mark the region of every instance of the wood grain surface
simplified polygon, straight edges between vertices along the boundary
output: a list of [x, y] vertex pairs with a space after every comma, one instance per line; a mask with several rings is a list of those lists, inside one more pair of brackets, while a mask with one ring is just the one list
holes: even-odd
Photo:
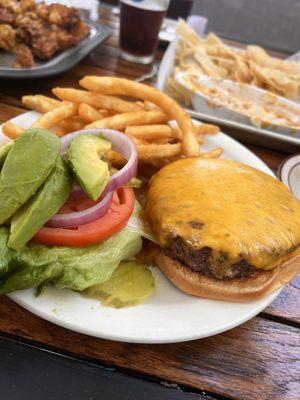
[[1, 356], [0, 369], [0, 378], [1, 398], [7, 400], [87, 400], [193, 400], [214, 400], [210, 396], [187, 392], [182, 390], [175, 385], [171, 386], [152, 382], [132, 376], [85, 361], [76, 359], [49, 351], [9, 339], [0, 337], [0, 352]]
[[[18, 306], [6, 297], [0, 297], [0, 334], [39, 344], [59, 352], [67, 353], [80, 358], [91, 358], [95, 362], [116, 366], [125, 371], [136, 372], [191, 388], [199, 392], [204, 391], [216, 398], [249, 399], [278, 399], [295, 400], [300, 398], [300, 276], [283, 289], [278, 298], [260, 315], [243, 325], [228, 332], [209, 338], [192, 342], [168, 345], [137, 345], [101, 340], [72, 332], [56, 326], [33, 315]], [[112, 28], [112, 36], [102, 45], [71, 70], [56, 77], [32, 81], [0, 81], [0, 123], [26, 111], [20, 101], [22, 95], [34, 93], [50, 94], [50, 89], [55, 86], [78, 86], [78, 80], [86, 74], [125, 76], [134, 79], [151, 70], [152, 66], [134, 65], [120, 59], [117, 38], [118, 21], [111, 13], [109, 8], [101, 7], [101, 21]], [[286, 154], [251, 145], [246, 145], [275, 172]], [[159, 62], [162, 52], [158, 49], [155, 63]]]
[[22, 309], [7, 298], [2, 298], [0, 302], [0, 311], [1, 319], [0, 328], [3, 333], [20, 336], [29, 340], [33, 340], [63, 352], [67, 352], [84, 358], [88, 357], [110, 365], [114, 365], [126, 370], [135, 371], [193, 388], [215, 393], [237, 399], [251, 400], [255, 399], [268, 400], [272, 398], [277, 399], [295, 400], [299, 399], [300, 384], [299, 378], [300, 374], [299, 352], [300, 348], [299, 335], [299, 329], [261, 318], [255, 318], [239, 327], [225, 333], [209, 338], [185, 343], [162, 345], [149, 345], [131, 344], [98, 339], [65, 330], [39, 318]]

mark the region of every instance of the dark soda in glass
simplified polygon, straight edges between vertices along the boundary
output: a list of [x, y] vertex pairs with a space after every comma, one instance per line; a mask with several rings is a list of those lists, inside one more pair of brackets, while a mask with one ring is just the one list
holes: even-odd
[[168, 7], [169, 1], [159, 0], [143, 0], [139, 1], [127, 0], [121, 0], [120, 3], [121, 7], [120, 20], [120, 41], [121, 53], [124, 58], [130, 61], [146, 64], [152, 62], [158, 39], [158, 35], [165, 15]]

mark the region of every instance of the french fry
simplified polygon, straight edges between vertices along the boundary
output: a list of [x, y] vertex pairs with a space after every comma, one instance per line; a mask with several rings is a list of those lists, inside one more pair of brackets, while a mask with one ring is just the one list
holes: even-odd
[[[43, 114], [32, 126], [49, 129], [55, 134], [60, 137], [67, 133], [85, 128], [104, 128], [120, 130], [130, 137], [136, 143], [139, 161], [154, 171], [178, 159], [191, 156], [200, 156], [206, 158], [220, 157], [223, 149], [219, 148], [206, 152], [200, 153], [199, 148], [199, 143], [203, 143], [204, 135], [218, 133], [220, 128], [210, 124], [194, 124], [187, 113], [172, 99], [156, 89], [146, 85], [120, 78], [100, 77], [86, 77], [79, 82], [86, 90], [82, 90], [67, 88], [54, 88], [53, 92], [60, 100], [41, 95], [25, 96], [22, 99], [24, 105]], [[24, 132], [24, 129], [11, 122], [7, 122], [3, 127], [3, 133], [14, 139]], [[111, 164], [119, 167], [125, 165], [126, 161], [122, 155], [114, 151], [110, 151], [106, 158]], [[132, 97], [133, 101], [124, 100], [116, 96]], [[185, 45], [188, 52], [192, 52], [188, 42]]]
[[164, 166], [174, 162], [181, 159], [185, 158], [185, 156], [181, 154], [177, 154], [177, 155], [170, 157], [163, 158], [159, 159], [154, 159], [145, 161], [145, 162], [158, 168], [162, 168]]
[[30, 96], [23, 96], [22, 99], [22, 104], [26, 107], [33, 110], [43, 113], [49, 112], [50, 111], [61, 106], [62, 106], [62, 102], [58, 100], [42, 95], [36, 95], [32, 96], [28, 95]]
[[178, 127], [174, 126], [173, 126], [171, 127], [172, 131], [173, 137], [181, 140], [182, 138], [182, 133], [181, 131]]
[[132, 138], [132, 139], [135, 143], [137, 145], [147, 145], [149, 144], [146, 140], [137, 138]]
[[159, 110], [159, 106], [158, 108], [155, 104], [148, 101], [144, 101], [144, 109], [148, 111], [155, 110]]
[[159, 138], [161, 139], [156, 139], [150, 142], [147, 143], [158, 144], [175, 143], [173, 138]]
[[117, 97], [104, 95], [88, 91], [69, 88], [63, 88], [58, 87], [51, 90], [56, 96], [62, 100], [67, 101], [78, 103], [84, 103], [89, 105], [95, 108], [102, 108], [112, 110], [121, 113], [139, 111], [143, 109], [140, 105], [133, 102], [123, 100]]
[[113, 110], [111, 110], [99, 109], [99, 112], [101, 112], [100, 110], [104, 111], [104, 115], [107, 115], [105, 116], [103, 117], [108, 117], [113, 116], [121, 113], [118, 112]]
[[83, 129], [85, 125], [85, 123], [79, 116], [75, 115], [62, 120], [59, 122], [59, 126], [66, 132], [71, 132]]
[[103, 118], [104, 118], [103, 114], [88, 104], [84, 103], [78, 105], [78, 114], [81, 119], [86, 122], [89, 123], [99, 120]]
[[112, 150], [110, 152], [109, 150], [107, 157], [110, 163], [115, 166], [124, 166], [126, 163], [127, 162], [125, 158], [119, 153]]
[[163, 123], [167, 121], [168, 117], [163, 113], [159, 111], [141, 111], [137, 112], [133, 112], [120, 114], [97, 121], [94, 122], [86, 126], [86, 128], [107, 128], [119, 130], [124, 131], [128, 126], [146, 124], [144, 125]]
[[63, 105], [62, 106], [48, 112], [40, 117], [33, 125], [33, 127], [48, 129], [57, 124], [62, 120], [72, 116], [76, 114], [77, 110], [77, 106], [73, 103], [63, 103]]
[[[140, 162], [144, 162], [145, 163], [150, 164], [158, 168], [160, 168], [177, 160], [183, 158], [180, 154], [180, 153], [177, 154], [173, 156], [158, 158], [140, 158]], [[221, 148], [217, 148], [210, 151], [203, 153], [199, 154], [203, 158], [219, 158], [224, 150]], [[141, 146], [137, 146], [138, 149]]]
[[126, 135], [131, 136], [138, 138], [152, 141], [153, 140], [165, 138], [170, 138], [174, 137], [174, 135], [172, 129], [167, 125], [148, 125], [144, 126], [142, 125], [140, 126], [130, 126], [126, 128], [125, 133]]
[[200, 154], [201, 157], [206, 158], [218, 158], [222, 155], [223, 151], [223, 149], [221, 148], [216, 148], [212, 150], [205, 153]]
[[3, 134], [12, 139], [16, 139], [26, 130], [12, 122], [8, 121], [9, 122], [4, 123], [2, 127], [2, 130]]
[[197, 135], [214, 135], [220, 132], [220, 128], [217, 126], [212, 124], [208, 124], [202, 123], [204, 124], [197, 124], [196, 127]]
[[114, 114], [110, 111], [105, 109], [101, 109], [101, 108], [97, 110], [102, 116], [102, 118], [105, 118], [113, 115]]
[[145, 105], [143, 101], [138, 100], [138, 101], [135, 102], [135, 104], [136, 104], [142, 109], [146, 109]]
[[182, 149], [184, 154], [188, 156], [195, 156], [199, 155], [199, 147], [196, 135], [196, 129], [190, 117], [179, 104], [168, 96], [157, 89], [149, 86], [122, 78], [108, 77], [87, 76], [80, 80], [80, 85], [86, 89], [95, 91], [102, 94], [113, 95], [121, 95], [128, 96], [152, 102], [164, 111], [170, 118], [176, 120], [183, 136], [182, 141]]
[[56, 135], [56, 136], [61, 137], [68, 133], [69, 133], [69, 131], [65, 129], [61, 126], [59, 125], [58, 125], [51, 127], [50, 131]]
[[[126, 135], [137, 138], [142, 138], [149, 141], [157, 143], [167, 143], [171, 139], [182, 139], [182, 134], [179, 128], [175, 126], [170, 127], [169, 125], [151, 125], [145, 126], [130, 126], [126, 128], [125, 133]], [[220, 131], [217, 126], [208, 124], [196, 124], [197, 138], [199, 144], [203, 143], [203, 134], [214, 134]]]
[[172, 157], [177, 155], [181, 153], [182, 149], [182, 145], [181, 143], [171, 144], [167, 143], [169, 144], [146, 144], [148, 145], [141, 144], [137, 144], [138, 155], [140, 160], [146, 161], [164, 158]]

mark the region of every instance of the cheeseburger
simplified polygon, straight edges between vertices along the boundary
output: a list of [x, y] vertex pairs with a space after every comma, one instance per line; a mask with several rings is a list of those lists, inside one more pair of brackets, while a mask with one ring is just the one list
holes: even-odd
[[146, 212], [153, 231], [156, 235], [161, 248], [156, 257], [157, 264], [163, 272], [178, 288], [191, 295], [214, 299], [237, 301], [247, 301], [259, 298], [275, 290], [292, 279], [297, 273], [300, 267], [300, 203], [294, 198], [283, 184], [271, 176], [243, 164], [234, 161], [198, 158], [187, 158], [173, 163], [163, 168], [152, 178], [146, 202]]

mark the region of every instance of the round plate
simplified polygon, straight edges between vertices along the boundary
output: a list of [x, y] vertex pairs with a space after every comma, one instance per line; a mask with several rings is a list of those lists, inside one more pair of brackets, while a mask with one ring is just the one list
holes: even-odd
[[288, 157], [280, 164], [278, 171], [278, 176], [281, 181], [285, 184], [296, 198], [300, 201], [300, 154], [299, 154]]
[[[84, 298], [70, 290], [58, 290], [50, 286], [41, 297], [36, 298], [32, 290], [24, 290], [13, 293], [8, 296], [23, 307], [42, 318], [69, 329], [97, 337], [121, 341], [143, 343], [167, 343], [191, 340], [202, 338], [223, 332], [239, 325], [256, 315], [273, 301], [280, 291], [279, 290], [259, 300], [241, 304], [232, 302], [216, 301], [194, 297], [185, 294], [172, 285], [160, 272], [156, 267], [153, 271], [156, 281], [156, 287], [154, 295], [143, 304], [137, 306], [121, 309], [115, 309], [104, 307], [96, 300]], [[224, 158], [228, 158], [243, 162], [267, 173], [272, 174], [268, 167], [250, 151], [227, 135], [221, 133], [214, 136], [208, 137], [206, 147], [211, 148], [221, 146], [224, 150]], [[13, 121], [25, 127], [30, 126], [39, 115], [34, 112], [29, 112], [13, 119]]]

